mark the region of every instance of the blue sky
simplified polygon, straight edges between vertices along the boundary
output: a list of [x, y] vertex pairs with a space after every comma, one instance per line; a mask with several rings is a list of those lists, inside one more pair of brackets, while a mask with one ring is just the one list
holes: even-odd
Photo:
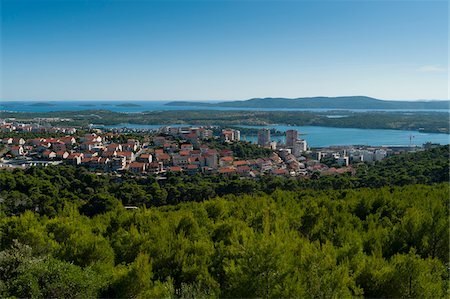
[[58, 100], [71, 99], [164, 100], [227, 100], [260, 97], [283, 97], [364, 95], [387, 99], [448, 99], [448, 1], [198, 1], [45, 1], [1, 0], [1, 98], [5, 100], [36, 99]]

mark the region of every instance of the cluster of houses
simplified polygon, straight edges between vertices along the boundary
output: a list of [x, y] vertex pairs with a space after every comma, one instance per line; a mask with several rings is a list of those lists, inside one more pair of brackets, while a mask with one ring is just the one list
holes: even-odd
[[[232, 151], [225, 149], [219, 150], [208, 146], [206, 140], [218, 138], [227, 143], [240, 142], [240, 134], [239, 130], [223, 129], [219, 136], [215, 137], [212, 130], [206, 127], [161, 127], [144, 142], [136, 139], [126, 139], [123, 132], [97, 130], [93, 133], [74, 136], [76, 129], [70, 128], [43, 127], [32, 124], [15, 124], [2, 122], [0, 128], [4, 132], [64, 132], [67, 136], [59, 137], [26, 139], [19, 137], [2, 138], [1, 142], [4, 146], [2, 162], [9, 161], [32, 161], [39, 162], [46, 161], [79, 165], [98, 172], [116, 172], [126, 170], [138, 174], [176, 172], [183, 172], [188, 174], [203, 173], [215, 173], [253, 177], [267, 173], [283, 176], [309, 175], [315, 172], [326, 174], [353, 173], [352, 162], [369, 162], [381, 160], [393, 152], [390, 148], [349, 147], [333, 147], [312, 151], [306, 146], [306, 141], [297, 139], [298, 133], [292, 130], [287, 135], [286, 144], [274, 149], [268, 157], [244, 160], [234, 156]], [[322, 159], [331, 157], [335, 160], [337, 167], [331, 167], [321, 163]]]
[[6, 122], [0, 120], [0, 132], [6, 133], [15, 132], [20, 132], [43, 133], [63, 133], [71, 135], [75, 134], [77, 131], [77, 129], [73, 127], [60, 127], [46, 126], [38, 124], [29, 124], [14, 122]]
[[[183, 172], [189, 174], [200, 173], [218, 173], [228, 175], [235, 174], [252, 177], [265, 173], [271, 173], [277, 175], [287, 175], [299, 170], [301, 165], [297, 160], [291, 161], [289, 157], [273, 152], [269, 157], [245, 160], [237, 159], [229, 149], [220, 150], [210, 147], [202, 141], [214, 138], [212, 130], [206, 128], [178, 127], [163, 127], [146, 142], [142, 143], [135, 139], [128, 139], [119, 143], [117, 140], [123, 140], [121, 133], [100, 131], [79, 136], [68, 135], [61, 137], [24, 139], [19, 137], [2, 139], [2, 144], [6, 147], [5, 158], [11, 161], [60, 161], [64, 163], [83, 166], [93, 171], [112, 172], [126, 170], [139, 174], [148, 173]], [[226, 142], [239, 142], [239, 130], [224, 130], [219, 138]]]

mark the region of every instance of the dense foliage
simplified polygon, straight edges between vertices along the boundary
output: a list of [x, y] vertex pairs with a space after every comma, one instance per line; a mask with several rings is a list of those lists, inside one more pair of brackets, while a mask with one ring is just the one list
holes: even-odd
[[266, 175], [258, 180], [235, 177], [224, 177], [215, 175], [207, 176], [202, 175], [184, 176], [177, 174], [170, 175], [165, 179], [159, 179], [154, 176], [142, 177], [126, 174], [120, 176], [98, 175], [80, 167], [62, 166], [9, 171], [0, 171], [0, 213], [8, 215], [21, 213], [27, 210], [33, 210], [43, 215], [54, 216], [61, 212], [66, 202], [71, 202], [79, 206], [83, 213], [91, 215], [105, 211], [120, 204], [151, 207], [193, 201], [201, 201], [218, 196], [266, 193], [269, 194], [278, 189], [291, 191], [353, 188], [416, 184], [430, 184], [449, 181], [449, 153], [447, 145], [423, 151], [395, 156], [374, 164], [358, 164], [356, 175], [323, 176], [314, 174], [311, 179], [285, 178]]
[[214, 149], [221, 150], [232, 150], [234, 158], [243, 159], [250, 159], [265, 158], [269, 157], [272, 152], [273, 151], [267, 148], [263, 148], [255, 144], [248, 142], [240, 141], [242, 142], [237, 142], [229, 143], [213, 139], [215, 140], [207, 140], [202, 143]]
[[[81, 168], [65, 166], [0, 172], [0, 296], [35, 297], [220, 297], [302, 297], [439, 298], [448, 297], [449, 279], [449, 218], [448, 147], [444, 146], [417, 153], [399, 155], [373, 165], [360, 164], [356, 176], [318, 177], [310, 179], [287, 179], [267, 176], [259, 180], [198, 176], [184, 177], [173, 175], [164, 180], [146, 177], [96, 175]], [[125, 210], [124, 205], [137, 205], [139, 209]]]
[[17, 216], [3, 218], [0, 222], [1, 241], [0, 273], [3, 283], [0, 287], [1, 296], [40, 297], [88, 297], [93, 295], [111, 297], [211, 296], [234, 297], [333, 297], [338, 298], [354, 296], [383, 297], [435, 298], [446, 296], [448, 284], [448, 197], [448, 184], [430, 186], [414, 185], [403, 187], [318, 192], [314, 191], [293, 192], [276, 191], [270, 195], [227, 196], [202, 203], [192, 203], [175, 206], [128, 211], [115, 207], [110, 212], [90, 218], [79, 214], [77, 209], [68, 204], [57, 217], [49, 218], [29, 211]]

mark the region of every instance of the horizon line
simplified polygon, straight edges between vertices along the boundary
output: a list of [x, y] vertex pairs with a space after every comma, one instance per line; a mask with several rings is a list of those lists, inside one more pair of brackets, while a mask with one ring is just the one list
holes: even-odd
[[419, 102], [423, 101], [427, 102], [438, 101], [450, 101], [450, 99], [386, 99], [378, 98], [367, 96], [356, 95], [354, 96], [315, 96], [293, 97], [256, 97], [244, 99], [209, 99], [205, 100], [195, 99], [104, 99], [106, 98], [98, 99], [36, 99], [0, 99], [0, 102], [4, 101], [7, 102], [29, 102], [42, 101], [46, 102], [79, 101], [124, 101], [129, 102], [133, 101], [144, 102], [223, 102], [242, 101], [246, 101], [256, 99], [286, 99], [291, 100], [311, 98], [331, 98], [354, 97], [364, 97], [382, 101], [408, 101]]

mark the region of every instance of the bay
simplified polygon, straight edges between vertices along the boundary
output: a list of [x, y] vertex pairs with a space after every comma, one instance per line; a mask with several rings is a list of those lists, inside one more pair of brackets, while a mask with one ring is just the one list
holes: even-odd
[[[292, 129], [299, 131], [301, 139], [306, 139], [310, 147], [322, 147], [338, 145], [347, 145], [396, 146], [422, 145], [427, 142], [442, 144], [450, 144], [450, 135], [437, 133], [425, 133], [416, 131], [404, 130], [370, 129], [344, 128], [313, 126], [292, 126], [280, 125], [258, 126], [250, 126], [242, 125], [239, 127], [248, 128], [273, 128], [281, 132]], [[154, 130], [167, 125], [153, 125], [131, 124], [117, 124], [119, 125], [102, 126], [106, 128], [150, 129]], [[247, 135], [241, 134], [241, 140], [255, 143], [257, 140], [257, 135]], [[271, 141], [284, 142], [284, 136], [273, 136]], [[182, 125], [177, 124], [172, 126], [176, 127], [183, 126], [190, 126], [186, 124]]]

